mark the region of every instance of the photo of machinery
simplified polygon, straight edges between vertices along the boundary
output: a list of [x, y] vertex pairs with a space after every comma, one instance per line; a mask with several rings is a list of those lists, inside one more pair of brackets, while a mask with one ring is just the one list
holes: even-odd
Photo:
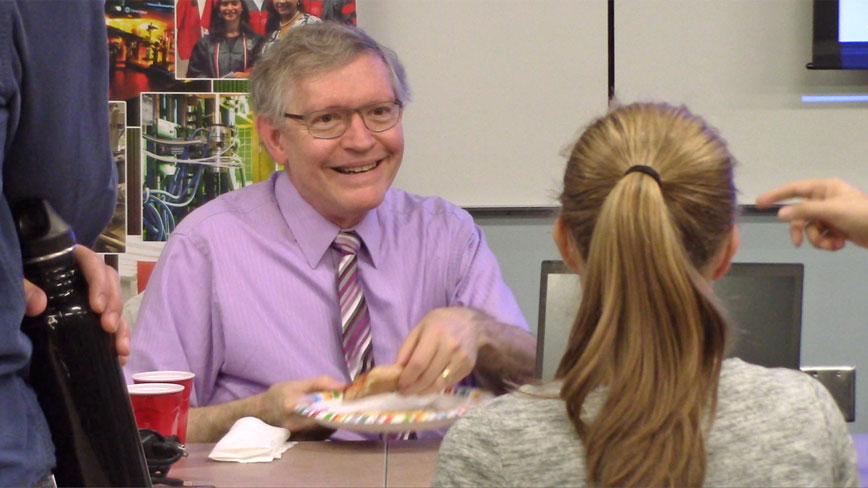
[[246, 94], [185, 93], [142, 93], [140, 102], [143, 173], [142, 204], [142, 240], [147, 241], [165, 241], [180, 221], [196, 208], [220, 195], [268, 178], [275, 168], [274, 163], [260, 144], [253, 125], [253, 116]]

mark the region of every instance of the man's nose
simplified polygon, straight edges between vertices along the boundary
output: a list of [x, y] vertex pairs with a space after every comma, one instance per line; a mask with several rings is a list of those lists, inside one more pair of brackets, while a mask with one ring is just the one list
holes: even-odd
[[350, 116], [349, 125], [343, 136], [344, 143], [349, 148], [360, 151], [370, 149], [375, 143], [375, 139], [373, 133], [367, 128], [361, 115], [357, 112], [353, 112]]

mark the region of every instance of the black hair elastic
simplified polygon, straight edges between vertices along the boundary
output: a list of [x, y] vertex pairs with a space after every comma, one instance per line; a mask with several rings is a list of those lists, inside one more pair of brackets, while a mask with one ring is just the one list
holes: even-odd
[[659, 174], [656, 170], [649, 166], [645, 165], [633, 165], [624, 173], [625, 175], [634, 172], [640, 172], [645, 174], [654, 178], [658, 185], [662, 187], [662, 183], [661, 178]]

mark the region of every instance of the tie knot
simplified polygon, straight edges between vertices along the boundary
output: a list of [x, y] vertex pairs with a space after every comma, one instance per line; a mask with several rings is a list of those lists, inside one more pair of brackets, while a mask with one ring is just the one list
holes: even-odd
[[337, 249], [343, 254], [358, 254], [361, 246], [361, 240], [355, 232], [340, 232], [335, 239], [332, 246]]

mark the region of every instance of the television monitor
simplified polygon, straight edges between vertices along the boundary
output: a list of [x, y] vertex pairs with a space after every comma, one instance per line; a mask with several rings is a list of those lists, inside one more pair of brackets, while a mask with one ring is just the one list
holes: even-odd
[[[730, 272], [714, 285], [715, 292], [729, 316], [730, 334], [730, 356], [738, 357], [748, 362], [765, 366], [799, 369], [800, 354], [803, 266], [799, 263], [733, 263]], [[562, 261], [543, 261], [542, 266], [538, 330], [537, 375], [544, 379], [551, 379], [566, 348], [566, 344], [581, 298], [581, 290], [578, 276], [569, 271]]]
[[812, 61], [806, 66], [810, 69], [868, 69], [868, 0], [813, 0], [813, 36]]

